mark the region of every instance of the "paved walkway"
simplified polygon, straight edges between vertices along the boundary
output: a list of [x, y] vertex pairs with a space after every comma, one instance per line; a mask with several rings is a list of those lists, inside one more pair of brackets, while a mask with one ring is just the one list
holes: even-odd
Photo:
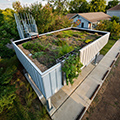
[[[60, 94], [61, 96], [57, 98], [54, 98], [53, 100], [53, 105], [57, 107], [56, 108], [57, 110], [51, 115], [52, 119], [57, 120], [77, 120], [81, 119], [91, 103], [94, 98], [102, 85], [104, 81], [109, 73], [111, 69], [118, 57], [118, 52], [120, 52], [120, 40], [118, 40], [105, 56], [103, 58], [95, 68], [92, 66], [89, 68], [93, 71], [91, 73], [87, 72], [88, 73], [86, 78], [84, 78], [84, 81], [75, 88], [74, 87], [74, 92], [69, 92], [69, 90], [68, 91], [63, 89], [65, 93], [65, 95], [64, 96]], [[63, 103], [62, 104], [58, 103], [61, 102], [63, 99]], [[54, 102], [56, 99], [57, 101], [58, 102]], [[66, 96], [67, 93], [67, 98]], [[67, 88], [69, 89], [69, 87]], [[60, 98], [60, 102], [59, 100]]]

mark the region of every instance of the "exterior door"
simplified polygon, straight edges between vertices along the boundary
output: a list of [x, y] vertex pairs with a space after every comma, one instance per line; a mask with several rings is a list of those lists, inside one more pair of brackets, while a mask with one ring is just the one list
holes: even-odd
[[81, 27], [84, 28], [84, 23], [82, 21]]

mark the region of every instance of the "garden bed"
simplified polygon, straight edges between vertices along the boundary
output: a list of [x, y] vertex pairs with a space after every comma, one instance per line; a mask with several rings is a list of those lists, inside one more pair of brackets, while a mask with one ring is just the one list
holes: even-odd
[[103, 35], [101, 35], [97, 33], [92, 33], [84, 31], [70, 30], [65, 30], [67, 31], [62, 31], [50, 34], [43, 35], [36, 39], [30, 40], [25, 42], [18, 45], [23, 52], [37, 65], [39, 69], [43, 72], [51, 67], [57, 63], [55, 62], [59, 62], [60, 59], [58, 58], [63, 58], [60, 60], [62, 60], [67, 56], [66, 54], [71, 52], [72, 51], [76, 52], [78, 51], [85, 46], [90, 43], [102, 36]]

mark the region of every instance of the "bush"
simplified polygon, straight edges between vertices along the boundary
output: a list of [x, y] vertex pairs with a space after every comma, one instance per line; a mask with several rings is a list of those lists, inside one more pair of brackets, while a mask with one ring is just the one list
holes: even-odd
[[56, 30], [63, 28], [70, 27], [72, 23], [71, 24], [72, 20], [69, 20], [67, 17], [60, 14], [58, 15], [55, 11], [53, 14], [53, 8], [48, 4], [47, 4], [43, 7], [41, 3], [33, 3], [35, 4], [31, 4], [30, 6], [24, 6], [23, 9], [19, 10], [17, 10], [17, 12], [26, 13], [31, 13], [35, 20], [38, 28], [39, 33], [43, 33], [51, 31]]
[[72, 56], [71, 54], [69, 57], [65, 59], [65, 62], [63, 68], [62, 66], [62, 71], [65, 72], [66, 76], [66, 80], [67, 86], [69, 81], [71, 85], [72, 84], [74, 83], [73, 79], [78, 77], [78, 76], [81, 71], [80, 67], [81, 68], [83, 66], [81, 62], [80, 63], [80, 59], [79, 55], [75, 56], [75, 55]]
[[32, 54], [32, 57], [33, 59], [39, 57], [40, 57], [46, 53], [42, 51], [43, 52], [35, 52], [33, 56]]
[[70, 52], [74, 49], [72, 46], [65, 45], [61, 47], [59, 52], [58, 57], [60, 57]]
[[55, 41], [57, 46], [63, 46], [67, 44], [66, 41], [59, 39]]
[[114, 20], [118, 23], [119, 21], [119, 17], [115, 16], [111, 17], [111, 19], [112, 23]]
[[32, 50], [30, 49], [34, 50], [31, 52], [35, 51], [33, 52], [38, 52], [46, 50], [45, 49], [43, 46], [37, 43], [33, 43], [30, 41], [27, 42], [22, 44], [23, 48], [27, 49], [28, 50]]
[[0, 44], [0, 54], [1, 58], [10, 58], [15, 55], [15, 53], [13, 49], [9, 49], [1, 43]]
[[104, 31], [108, 31], [112, 34], [110, 34], [110, 39], [117, 40], [117, 39], [120, 35], [120, 24], [118, 23], [114, 20], [113, 22], [107, 20], [103, 20], [105, 21], [101, 21], [97, 26], [96, 29], [99, 30]]

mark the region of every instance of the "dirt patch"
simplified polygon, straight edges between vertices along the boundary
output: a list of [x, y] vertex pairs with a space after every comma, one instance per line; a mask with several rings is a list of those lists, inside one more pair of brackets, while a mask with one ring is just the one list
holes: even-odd
[[87, 111], [84, 116], [82, 120], [119, 120], [120, 118], [120, 94], [119, 96], [120, 92], [120, 56], [116, 63], [109, 75], [105, 81], [103, 85], [95, 98]]

